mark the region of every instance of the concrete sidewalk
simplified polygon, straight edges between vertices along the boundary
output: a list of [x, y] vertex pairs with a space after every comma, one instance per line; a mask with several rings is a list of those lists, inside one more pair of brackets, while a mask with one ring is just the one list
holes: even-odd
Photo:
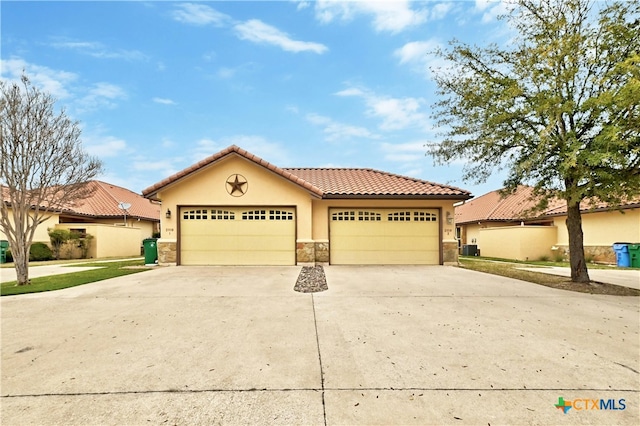
[[[292, 291], [301, 267], [168, 267], [58, 291], [1, 298], [2, 354], [0, 423], [4, 425], [91, 424], [177, 424], [182, 425], [245, 424], [365, 425], [376, 424], [640, 424], [640, 331], [638, 298], [579, 294], [453, 267], [351, 267], [325, 266], [329, 291], [307, 295]], [[604, 399], [626, 404], [624, 410], [580, 410], [579, 403], [566, 414], [555, 407], [560, 397], [567, 401]]]
[[[58, 275], [95, 269], [99, 269], [101, 267], [89, 267], [81, 266], [83, 263], [74, 262], [70, 261], [70, 263], [50, 265], [29, 266], [29, 279], [45, 276]], [[17, 276], [15, 268], [0, 268], [0, 283], [15, 281]], [[139, 258], [128, 258], [124, 259], [97, 260], [90, 263], [103, 263], [116, 262], [128, 260], [136, 260]]]
[[[613, 269], [609, 270], [603, 269], [589, 269], [589, 277], [594, 281], [638, 289], [640, 289], [640, 270], [627, 270]], [[567, 277], [571, 277], [571, 270], [567, 267], [536, 267], [534, 268], [518, 268], [520, 269], [534, 272], [538, 272]]]

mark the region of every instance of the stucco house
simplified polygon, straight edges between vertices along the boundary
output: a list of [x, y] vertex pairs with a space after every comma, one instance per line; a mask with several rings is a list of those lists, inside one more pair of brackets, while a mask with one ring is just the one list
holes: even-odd
[[161, 225], [162, 238], [158, 241], [159, 265], [291, 265], [321, 262], [336, 264], [442, 264], [457, 262], [457, 247], [454, 228], [454, 203], [470, 198], [470, 193], [462, 189], [371, 169], [337, 168], [280, 168], [234, 145], [227, 148], [143, 190], [144, 197], [162, 202]]
[[[140, 255], [140, 248], [143, 239], [150, 237], [159, 230], [160, 216], [160, 205], [145, 198], [127, 189], [101, 181], [95, 180], [87, 183], [91, 190], [90, 195], [86, 198], [60, 208], [50, 214], [50, 218], [36, 229], [33, 242], [40, 242], [49, 243], [48, 229], [66, 229], [75, 231], [81, 234], [89, 234], [93, 236], [88, 253], [89, 258], [96, 258]], [[125, 203], [130, 205], [126, 211], [119, 208], [119, 203]], [[4, 233], [0, 229], [0, 239], [7, 239]], [[5, 204], [10, 200], [4, 199]]]
[[[471, 255], [476, 247], [482, 256], [522, 260], [537, 260], [541, 258], [558, 259], [568, 259], [568, 232], [566, 226], [567, 212], [564, 200], [553, 201], [543, 212], [530, 213], [536, 203], [532, 198], [533, 187], [521, 186], [514, 193], [503, 198], [498, 191], [493, 191], [455, 206], [456, 227], [461, 253]], [[616, 263], [616, 257], [611, 245], [617, 242], [640, 242], [640, 200], [634, 200], [614, 209], [604, 203], [583, 203], [581, 206], [585, 256], [590, 260], [609, 263]]]

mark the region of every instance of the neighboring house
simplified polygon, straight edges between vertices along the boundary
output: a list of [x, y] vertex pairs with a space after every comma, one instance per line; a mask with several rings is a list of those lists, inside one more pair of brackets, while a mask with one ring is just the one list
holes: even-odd
[[[476, 245], [482, 256], [523, 260], [554, 259], [568, 259], [568, 232], [566, 226], [566, 203], [563, 199], [552, 202], [543, 212], [530, 213], [536, 202], [532, 200], [533, 188], [522, 185], [512, 194], [502, 198], [497, 190], [456, 206], [455, 213], [459, 245], [463, 254], [472, 254]], [[581, 207], [585, 254], [588, 259], [601, 262], [616, 263], [616, 257], [611, 245], [617, 242], [640, 242], [640, 199], [613, 209], [603, 203], [590, 204], [584, 203]]]
[[162, 202], [161, 227], [162, 237], [158, 242], [159, 264], [198, 265], [290, 265], [319, 262], [338, 264], [438, 264], [457, 262], [457, 249], [453, 219], [454, 203], [470, 198], [470, 193], [461, 189], [370, 169], [332, 168], [280, 168], [234, 145], [227, 148], [159, 182], [143, 191], [145, 197]]
[[[75, 231], [83, 235], [89, 234], [93, 237], [88, 253], [89, 258], [96, 258], [140, 255], [140, 249], [143, 239], [150, 237], [159, 230], [160, 216], [160, 205], [149, 200], [127, 189], [100, 181], [95, 180], [89, 182], [91, 193], [86, 199], [81, 200], [50, 213], [50, 218], [36, 229], [33, 242], [40, 242], [49, 243], [48, 229], [67, 229]], [[130, 204], [126, 211], [119, 208], [120, 203]], [[0, 229], [0, 239], [7, 239], [4, 234]]]

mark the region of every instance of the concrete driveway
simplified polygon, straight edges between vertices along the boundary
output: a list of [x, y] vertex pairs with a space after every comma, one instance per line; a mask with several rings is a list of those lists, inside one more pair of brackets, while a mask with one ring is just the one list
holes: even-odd
[[[351, 267], [325, 266], [329, 291], [303, 295], [292, 290], [301, 267], [176, 267], [159, 269], [55, 292], [2, 298], [1, 425], [39, 424], [310, 424], [640, 424], [640, 303], [638, 298], [578, 294], [452, 267]], [[566, 414], [554, 407], [560, 397], [575, 404]], [[626, 409], [590, 409], [604, 399], [605, 407]]]

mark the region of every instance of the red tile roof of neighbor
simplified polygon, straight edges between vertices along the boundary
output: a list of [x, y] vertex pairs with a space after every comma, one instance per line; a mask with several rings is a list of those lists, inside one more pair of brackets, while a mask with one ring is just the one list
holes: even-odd
[[[85, 198], [64, 206], [54, 209], [59, 213], [70, 216], [79, 216], [100, 218], [115, 217], [123, 217], [123, 211], [117, 206], [121, 202], [132, 204], [127, 210], [127, 216], [137, 218], [153, 221], [160, 221], [160, 205], [145, 198], [140, 195], [129, 190], [121, 187], [100, 181], [94, 180], [87, 183], [90, 189], [90, 194]], [[2, 187], [2, 198], [7, 203], [9, 196], [7, 188]]]
[[[455, 207], [455, 219], [458, 224], [489, 221], [514, 221], [567, 214], [566, 201], [558, 199], [550, 201], [548, 207], [540, 212], [533, 213], [529, 211], [536, 205], [536, 201], [532, 198], [534, 188], [527, 186], [519, 186], [515, 192], [502, 198], [498, 189], [468, 201], [461, 205]], [[581, 211], [595, 211], [610, 210], [611, 208], [607, 203], [599, 202], [591, 202], [587, 200], [581, 203]], [[640, 200], [623, 204], [620, 208], [633, 208], [640, 207]]]
[[89, 197], [66, 207], [64, 212], [78, 215], [103, 218], [110, 217], [123, 217], [123, 211], [118, 206], [120, 202], [127, 203], [131, 205], [127, 210], [127, 216], [137, 218], [155, 221], [160, 221], [160, 205], [149, 200], [136, 193], [122, 187], [100, 181], [95, 180], [89, 182], [92, 192]]
[[283, 177], [304, 188], [314, 195], [320, 198], [418, 198], [441, 198], [465, 200], [472, 196], [469, 192], [458, 188], [371, 169], [361, 168], [280, 168], [260, 158], [237, 146], [233, 145], [143, 190], [143, 195], [148, 198], [154, 198], [160, 190], [205, 167], [218, 161], [231, 154], [236, 154], [265, 168]]

